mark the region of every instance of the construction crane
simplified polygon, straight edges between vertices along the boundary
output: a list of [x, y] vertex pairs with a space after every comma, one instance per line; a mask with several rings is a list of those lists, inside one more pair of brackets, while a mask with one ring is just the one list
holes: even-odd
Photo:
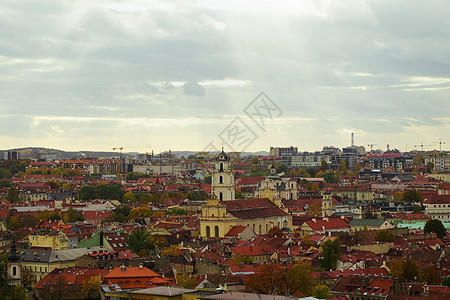
[[421, 144], [413, 146], [416, 147], [421, 147], [421, 151], [423, 152], [424, 146], [428, 146], [426, 147], [431, 146], [433, 145], [424, 145], [422, 141]]
[[438, 142], [434, 142], [432, 143], [439, 144], [439, 151], [443, 150], [442, 149], [442, 144], [445, 144], [445, 142], [441, 141], [441, 138]]
[[368, 144], [368, 147], [370, 147], [370, 151], [372, 151], [374, 145], [375, 146], [379, 144]]

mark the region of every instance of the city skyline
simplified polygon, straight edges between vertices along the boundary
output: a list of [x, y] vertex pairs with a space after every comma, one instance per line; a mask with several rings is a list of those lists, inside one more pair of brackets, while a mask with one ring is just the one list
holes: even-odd
[[[88, 150], [111, 151], [113, 147], [124, 147], [124, 151], [205, 150], [211, 142], [219, 149], [224, 131], [238, 118], [254, 133], [253, 140], [229, 150], [268, 151], [270, 146], [297, 146], [300, 151], [316, 151], [327, 145], [342, 148], [350, 145], [350, 131], [354, 132], [356, 145], [386, 150], [387, 146], [401, 151], [420, 150], [422, 142], [425, 150], [439, 149], [438, 141], [449, 142], [450, 40], [450, 26], [446, 14], [450, 7], [447, 1], [435, 1], [431, 4], [419, 1], [284, 1], [280, 4], [270, 1], [154, 1], [43, 1], [39, 2], [7, 0], [1, 3], [0, 90], [0, 148], [43, 147], [65, 150]], [[246, 110], [262, 91], [280, 109], [260, 126]], [[445, 143], [441, 150], [449, 150]]]

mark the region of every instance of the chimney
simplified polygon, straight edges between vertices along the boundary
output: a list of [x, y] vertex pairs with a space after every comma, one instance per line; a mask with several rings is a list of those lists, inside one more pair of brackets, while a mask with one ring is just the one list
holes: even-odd
[[143, 269], [143, 264], [141, 262], [139, 265], [139, 269]]
[[315, 223], [316, 223], [316, 219], [314, 218], [311, 220]]

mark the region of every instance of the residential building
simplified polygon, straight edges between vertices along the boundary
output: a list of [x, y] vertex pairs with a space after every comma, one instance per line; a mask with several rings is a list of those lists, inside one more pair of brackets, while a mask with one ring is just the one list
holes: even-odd
[[289, 147], [270, 147], [270, 156], [275, 157], [279, 157], [285, 155], [298, 153], [298, 148], [296, 147], [291, 146]]

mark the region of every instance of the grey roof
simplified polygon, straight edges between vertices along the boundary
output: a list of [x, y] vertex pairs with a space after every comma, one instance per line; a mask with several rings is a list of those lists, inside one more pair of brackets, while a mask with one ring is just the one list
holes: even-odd
[[227, 293], [214, 295], [202, 297], [199, 299], [210, 299], [231, 300], [239, 300], [244, 299], [253, 300], [287, 300], [298, 299], [297, 297], [280, 295], [271, 295], [263, 294], [249, 293], [229, 292], [231, 293]]
[[65, 261], [73, 261], [77, 258], [83, 256], [84, 254], [102, 249], [101, 247], [92, 247], [90, 248], [81, 248], [61, 250], [46, 250], [26, 249], [22, 249], [18, 250], [18, 254], [23, 262], [36, 262], [49, 263]]
[[384, 220], [376, 219], [358, 219], [354, 218], [349, 222], [349, 226], [366, 226], [379, 227], [385, 222]]
[[144, 294], [149, 295], [168, 296], [176, 296], [181, 295], [187, 293], [193, 292], [196, 290], [175, 287], [165, 286], [160, 286], [158, 287], [148, 288], [135, 290], [128, 292], [131, 294]]

